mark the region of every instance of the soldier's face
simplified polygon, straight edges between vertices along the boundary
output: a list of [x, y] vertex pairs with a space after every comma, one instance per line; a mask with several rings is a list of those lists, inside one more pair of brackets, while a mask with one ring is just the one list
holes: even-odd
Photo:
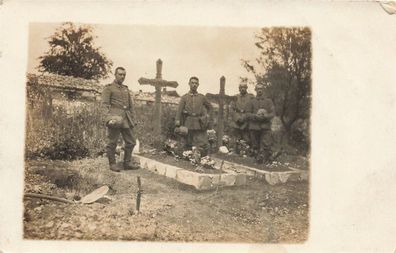
[[122, 84], [125, 79], [126, 75], [126, 71], [125, 70], [121, 70], [119, 68], [115, 74], [115, 78], [117, 83]]
[[199, 81], [195, 79], [191, 79], [189, 82], [190, 89], [191, 91], [196, 92], [199, 85]]
[[247, 92], [247, 86], [239, 86], [239, 88], [240, 94], [245, 95]]
[[256, 88], [257, 97], [258, 96], [260, 96], [264, 94], [264, 89], [262, 88]]

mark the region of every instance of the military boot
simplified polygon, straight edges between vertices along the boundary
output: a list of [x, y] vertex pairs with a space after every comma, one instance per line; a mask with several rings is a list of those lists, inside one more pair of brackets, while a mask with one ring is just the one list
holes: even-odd
[[110, 170], [116, 172], [120, 172], [120, 170], [115, 163], [111, 163], [113, 164], [110, 164]]
[[132, 153], [133, 147], [131, 148], [125, 148], [124, 155], [124, 169], [127, 170], [136, 170], [140, 168], [138, 163], [134, 161], [131, 161], [132, 155]]
[[116, 165], [115, 153], [115, 149], [109, 148], [108, 146], [107, 151], [107, 155], [109, 162], [109, 166], [110, 170], [114, 171], [115, 172], [120, 172], [120, 170]]

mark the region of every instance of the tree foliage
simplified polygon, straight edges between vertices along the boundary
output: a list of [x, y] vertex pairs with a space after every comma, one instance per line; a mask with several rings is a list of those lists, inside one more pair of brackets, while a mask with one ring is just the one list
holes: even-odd
[[63, 23], [48, 40], [50, 48], [43, 56], [39, 57], [40, 63], [38, 68], [40, 72], [47, 72], [57, 74], [98, 80], [98, 79], [107, 77], [112, 65], [111, 61], [107, 59], [105, 55], [100, 51], [100, 47], [94, 47], [94, 41], [93, 28], [88, 25], [75, 26], [73, 23]]
[[286, 131], [289, 132], [294, 124], [299, 120], [309, 119], [311, 102], [311, 31], [307, 28], [263, 28], [260, 33], [256, 35], [257, 41], [255, 45], [260, 50], [260, 54], [253, 63], [244, 59], [243, 64], [247, 71], [253, 73], [257, 82], [265, 83], [267, 92], [269, 96], [273, 101], [275, 105], [277, 114], [281, 119]]

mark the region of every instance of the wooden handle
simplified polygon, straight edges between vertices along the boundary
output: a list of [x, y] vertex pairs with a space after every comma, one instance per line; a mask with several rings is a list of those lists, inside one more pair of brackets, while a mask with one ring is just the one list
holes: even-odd
[[35, 193], [25, 193], [24, 196], [24, 198], [35, 198], [46, 199], [61, 202], [66, 203], [73, 204], [76, 203], [67, 199], [56, 197], [48, 195]]

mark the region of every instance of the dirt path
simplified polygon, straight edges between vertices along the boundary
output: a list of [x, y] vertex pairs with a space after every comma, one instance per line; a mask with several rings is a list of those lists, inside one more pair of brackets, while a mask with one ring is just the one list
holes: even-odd
[[[309, 183], [305, 182], [271, 186], [261, 181], [249, 179], [249, 185], [241, 187], [225, 188], [214, 191], [200, 192], [167, 178], [149, 172], [143, 169], [136, 171], [126, 171], [118, 173], [109, 172], [105, 158], [97, 158], [71, 162], [31, 161], [26, 163], [25, 191], [49, 194], [72, 199], [74, 194], [82, 196], [97, 187], [106, 184], [110, 186], [109, 199], [104, 198], [90, 205], [66, 204], [36, 199], [25, 199], [24, 230], [24, 237], [28, 239], [56, 239], [69, 240], [74, 239], [97, 240], [190, 241], [233, 242], [277, 242], [296, 243], [305, 241], [308, 235], [309, 191]], [[135, 213], [135, 208], [137, 184], [136, 175], [141, 176], [144, 190], [140, 214]]]

